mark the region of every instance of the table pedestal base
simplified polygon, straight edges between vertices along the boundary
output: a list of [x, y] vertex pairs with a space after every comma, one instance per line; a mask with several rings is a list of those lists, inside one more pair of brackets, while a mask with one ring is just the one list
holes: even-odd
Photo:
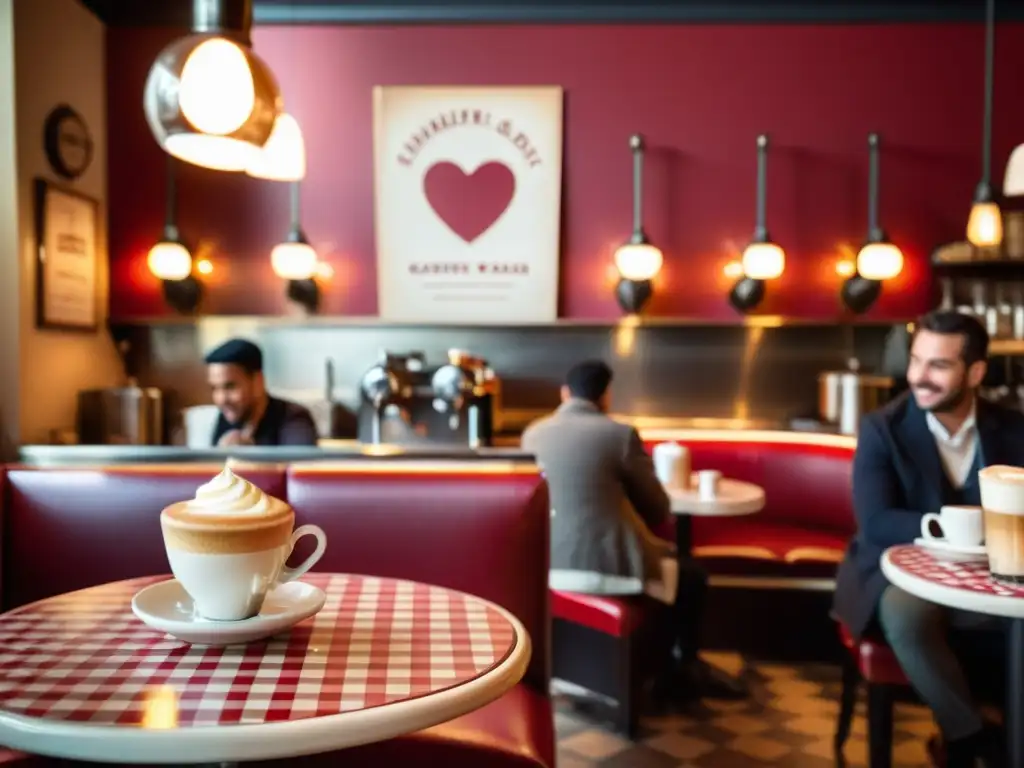
[[1011, 768], [1024, 768], [1024, 619], [1011, 619], [1008, 637], [1007, 683], [1006, 726], [1008, 742], [1008, 763]]

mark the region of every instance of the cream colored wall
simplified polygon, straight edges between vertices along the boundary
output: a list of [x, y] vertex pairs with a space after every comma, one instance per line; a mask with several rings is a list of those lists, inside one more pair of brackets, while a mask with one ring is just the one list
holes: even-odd
[[20, 397], [19, 362], [20, 342], [18, 289], [20, 282], [18, 254], [19, 222], [17, 203], [17, 176], [16, 165], [12, 160], [15, 156], [14, 86], [15, 82], [13, 51], [13, 0], [0, 0], [0, 457], [11, 455], [11, 446], [17, 444], [19, 402]]
[[[14, 109], [17, 200], [17, 264], [0, 270], [0, 297], [10, 298], [7, 276], [17, 270], [18, 394], [6, 393], [0, 401], [8, 438], [20, 444], [49, 442], [51, 430], [74, 427], [77, 392], [81, 389], [116, 385], [123, 381], [123, 367], [106, 328], [108, 273], [106, 226], [107, 147], [106, 142], [105, 31], [103, 25], [76, 0], [0, 0], [0, 25], [5, 15], [13, 16], [14, 60]], [[39, 176], [58, 182], [46, 159], [41, 139], [46, 114], [59, 103], [68, 103], [83, 116], [95, 144], [93, 161], [84, 175], [69, 185], [101, 201], [98, 253], [101, 327], [95, 334], [37, 329], [35, 325], [36, 245], [34, 228], [33, 179]], [[15, 319], [12, 310], [0, 308], [3, 325]], [[0, 126], [0, 157], [6, 155], [4, 126]], [[5, 215], [3, 181], [0, 177], [0, 216]], [[7, 350], [11, 334], [0, 329], [0, 341]], [[10, 354], [4, 354], [3, 377], [8, 377]], [[8, 422], [11, 411], [19, 414], [15, 431]], [[0, 63], [0, 90], [3, 85], [4, 65]], [[4, 234], [4, 222], [0, 219], [0, 235]], [[9, 262], [9, 256], [0, 255], [0, 261]], [[5, 109], [0, 103], [0, 119]]]

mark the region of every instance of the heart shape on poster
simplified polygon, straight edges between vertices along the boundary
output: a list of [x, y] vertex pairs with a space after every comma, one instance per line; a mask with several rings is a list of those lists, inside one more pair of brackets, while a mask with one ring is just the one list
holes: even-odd
[[469, 175], [457, 165], [449, 161], [441, 161], [432, 165], [424, 175], [423, 186], [426, 199], [436, 214], [452, 231], [466, 242], [471, 243], [495, 224], [509, 206], [514, 196], [516, 183], [513, 171], [503, 163], [496, 161], [486, 162]]

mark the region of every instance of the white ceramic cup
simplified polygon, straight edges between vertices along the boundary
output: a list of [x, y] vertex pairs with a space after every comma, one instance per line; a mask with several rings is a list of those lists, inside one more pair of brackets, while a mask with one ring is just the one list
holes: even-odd
[[708, 501], [715, 500], [717, 496], [722, 473], [717, 470], [701, 470], [697, 475], [698, 497], [702, 500]]
[[[279, 584], [294, 580], [305, 573], [321, 559], [326, 547], [326, 533], [316, 525], [303, 525], [293, 531], [288, 543], [274, 549], [245, 553], [211, 553], [189, 552], [171, 548], [167, 549], [168, 560], [173, 574], [192, 598], [198, 617], [221, 621], [235, 621], [250, 618], [258, 614], [268, 591]], [[318, 541], [314, 550], [298, 567], [290, 568], [284, 566], [299, 539], [307, 535], [313, 535]]]
[[686, 490], [690, 487], [691, 467], [691, 458], [689, 449], [675, 442], [665, 442], [656, 445], [653, 450], [653, 460], [656, 474], [662, 485], [669, 489], [680, 490]]
[[[980, 546], [984, 541], [984, 519], [981, 506], [943, 506], [938, 514], [932, 513], [925, 514], [921, 523], [921, 534], [924, 539], [943, 541], [954, 546], [967, 547]], [[934, 523], [938, 528], [941, 535], [936, 535], [931, 528]]]

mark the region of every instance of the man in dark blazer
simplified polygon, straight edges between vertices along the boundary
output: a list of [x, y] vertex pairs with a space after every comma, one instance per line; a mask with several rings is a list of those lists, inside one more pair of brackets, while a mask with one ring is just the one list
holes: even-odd
[[554, 413], [529, 425], [522, 436], [522, 448], [534, 454], [547, 480], [552, 506], [550, 586], [554, 589], [594, 594], [636, 595], [638, 600], [653, 594], [651, 583], [656, 582], [657, 600], [670, 605], [668, 627], [681, 650], [682, 665], [663, 674], [660, 689], [663, 694], [695, 694], [732, 698], [744, 695], [743, 687], [702, 662], [698, 655], [698, 627], [707, 589], [707, 574], [691, 560], [676, 562], [673, 546], [653, 533], [671, 519], [670, 500], [635, 429], [608, 417], [612, 371], [603, 361], [585, 361], [571, 368], [561, 392], [563, 403]]
[[1024, 465], [1024, 414], [999, 407], [977, 397], [987, 369], [988, 334], [976, 318], [953, 311], [936, 311], [922, 317], [916, 325], [907, 373], [910, 391], [862, 420], [853, 467], [853, 501], [858, 530], [838, 571], [834, 608], [837, 615], [857, 638], [876, 627], [883, 633], [915, 690], [932, 709], [945, 738], [949, 768], [974, 765], [977, 758], [987, 766], [1003, 765], [1002, 738], [984, 722], [972, 698], [961, 660], [950, 645], [949, 630], [962, 631], [968, 643], [980, 641], [982, 630], [1000, 631], [1001, 623], [996, 619], [943, 607], [917, 598], [889, 584], [880, 568], [880, 557], [889, 546], [912, 543], [921, 533], [922, 516], [946, 505], [980, 505], [978, 469], [993, 464]]

